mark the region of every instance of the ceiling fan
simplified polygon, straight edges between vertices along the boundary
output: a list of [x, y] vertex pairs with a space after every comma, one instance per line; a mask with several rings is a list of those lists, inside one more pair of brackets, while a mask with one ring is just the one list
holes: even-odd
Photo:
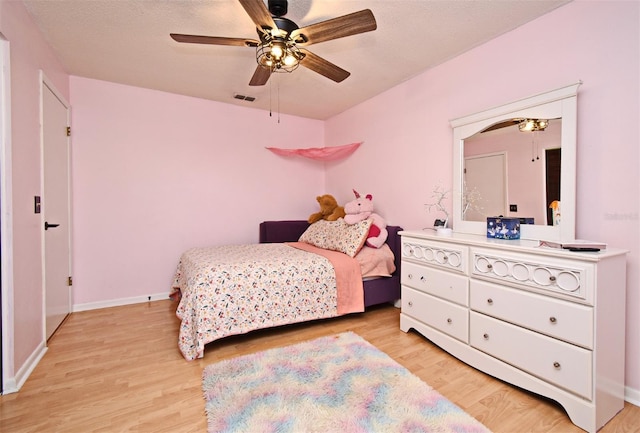
[[293, 21], [283, 17], [288, 11], [288, 0], [268, 0], [268, 9], [263, 0], [238, 0], [256, 26], [259, 40], [251, 39], [193, 35], [170, 33], [171, 38], [180, 43], [190, 43], [249, 47], [256, 48], [256, 57], [258, 65], [248, 85], [255, 86], [265, 85], [273, 72], [291, 72], [301, 65], [336, 82], [341, 82], [351, 74], [347, 71], [304, 48], [310, 45], [375, 30], [377, 26], [373, 13], [367, 9], [299, 28]]

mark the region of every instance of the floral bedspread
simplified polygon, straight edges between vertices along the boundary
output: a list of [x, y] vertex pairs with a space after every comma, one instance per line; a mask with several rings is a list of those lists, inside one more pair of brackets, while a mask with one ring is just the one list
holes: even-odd
[[227, 336], [246, 333], [253, 330], [318, 319], [338, 316], [335, 272], [330, 261], [322, 256], [281, 244], [232, 245], [190, 249], [181, 256], [172, 287], [181, 291], [181, 298], [176, 314], [181, 320], [179, 335], [179, 348], [187, 361], [203, 357], [205, 344]]

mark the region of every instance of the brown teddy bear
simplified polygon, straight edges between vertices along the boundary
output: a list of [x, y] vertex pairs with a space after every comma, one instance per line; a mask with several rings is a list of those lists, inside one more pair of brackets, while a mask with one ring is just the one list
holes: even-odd
[[320, 206], [320, 212], [314, 213], [308, 218], [308, 222], [312, 224], [322, 219], [329, 221], [334, 221], [340, 218], [345, 216], [345, 212], [343, 207], [338, 205], [337, 201], [331, 194], [326, 194], [321, 196], [315, 197]]

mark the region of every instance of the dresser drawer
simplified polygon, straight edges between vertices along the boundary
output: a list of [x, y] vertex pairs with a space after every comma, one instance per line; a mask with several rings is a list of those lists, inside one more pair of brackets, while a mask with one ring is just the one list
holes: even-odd
[[470, 344], [476, 348], [540, 378], [590, 400], [592, 399], [592, 352], [587, 350], [498, 320], [472, 311], [470, 315]]
[[593, 349], [593, 308], [591, 307], [507, 287], [502, 287], [492, 284], [476, 280], [472, 280], [470, 284], [470, 305], [471, 309], [545, 334], [589, 349]]
[[594, 274], [593, 265], [583, 262], [538, 256], [477, 249], [471, 249], [471, 273], [475, 276], [496, 281], [502, 283], [516, 284], [520, 286], [537, 291], [552, 292], [562, 297], [581, 300], [592, 305], [593, 301]]
[[450, 272], [437, 270], [426, 266], [409, 262], [403, 262], [401, 270], [401, 283], [423, 292], [428, 293], [464, 306], [468, 306], [468, 289], [469, 281], [468, 277]]
[[440, 331], [468, 344], [468, 309], [451, 303], [430, 295], [418, 291], [402, 285], [402, 313], [406, 314]]
[[425, 263], [435, 267], [447, 270], [451, 270], [462, 273], [466, 275], [468, 267], [468, 247], [430, 241], [421, 239], [402, 237], [402, 258], [411, 260], [416, 262]]

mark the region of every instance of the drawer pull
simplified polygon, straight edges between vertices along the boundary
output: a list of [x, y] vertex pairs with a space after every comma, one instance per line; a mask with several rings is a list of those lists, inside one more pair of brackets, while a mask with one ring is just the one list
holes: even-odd
[[426, 279], [424, 276], [421, 276], [420, 279], [423, 283]]
[[451, 318], [447, 318], [447, 323], [450, 324], [452, 323], [452, 319]]
[[556, 362], [553, 363], [554, 368], [559, 369], [560, 369], [561, 365], [560, 363], [556, 361]]
[[549, 277], [549, 281], [554, 282], [556, 281], [556, 277], [552, 275]]
[[493, 267], [494, 266], [490, 263], [488, 263], [486, 267], [488, 268], [486, 269], [492, 269]]
[[447, 262], [449, 257], [448, 256], [444, 256], [443, 259], [444, 262]]
[[487, 340], [489, 339], [489, 335], [488, 333], [484, 333], [483, 336], [484, 339]]
[[487, 301], [488, 304], [491, 305], [493, 304], [493, 302], [492, 298], [488, 298]]
[[410, 273], [407, 275], [408, 279], [413, 279], [413, 275]]
[[551, 323], [556, 323], [557, 321], [557, 319], [556, 318], [552, 316], [553, 317], [549, 317], [551, 318], [549, 319]]
[[408, 306], [411, 307], [413, 306], [413, 302], [412, 301], [408, 301]]

